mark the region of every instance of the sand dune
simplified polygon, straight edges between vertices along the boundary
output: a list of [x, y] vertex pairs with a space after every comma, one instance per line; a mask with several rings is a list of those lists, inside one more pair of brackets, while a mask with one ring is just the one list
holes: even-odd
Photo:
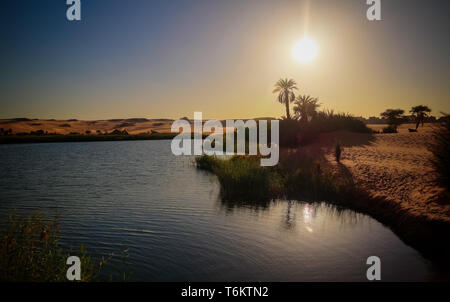
[[100, 120], [91, 121], [67, 120], [42, 120], [36, 119], [32, 120], [28, 119], [20, 119], [0, 120], [0, 127], [6, 130], [11, 129], [14, 134], [42, 130], [49, 133], [66, 134], [75, 133], [85, 134], [88, 130], [93, 134], [97, 133], [97, 131], [104, 133], [105, 131], [110, 132], [116, 129], [121, 130], [127, 130], [128, 133], [133, 134], [139, 134], [153, 131], [164, 132], [170, 132], [170, 128], [173, 120], [167, 119], [155, 119], [136, 118], [132, 119], [122, 119]]
[[[44, 132], [60, 134], [64, 135], [73, 133], [86, 134], [86, 131], [90, 131], [91, 134], [96, 134], [99, 130], [101, 133], [110, 132], [116, 129], [121, 131], [125, 130], [130, 134], [138, 134], [149, 133], [152, 131], [156, 131], [162, 133], [171, 133], [171, 126], [174, 120], [170, 119], [152, 119], [140, 118], [120, 119], [98, 120], [87, 121], [70, 119], [68, 120], [48, 120], [36, 119], [18, 118], [16, 119], [0, 119], [0, 128], [2, 128], [6, 131], [11, 129], [13, 134], [24, 133], [29, 133], [33, 131], [43, 130]], [[254, 119], [257, 120], [263, 119], [268, 120], [275, 119], [270, 117], [260, 117]], [[221, 120], [222, 124], [225, 125], [225, 120]]]

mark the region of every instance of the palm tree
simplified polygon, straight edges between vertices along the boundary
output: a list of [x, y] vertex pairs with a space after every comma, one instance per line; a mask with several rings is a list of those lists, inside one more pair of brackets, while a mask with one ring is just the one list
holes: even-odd
[[317, 98], [312, 97], [308, 95], [301, 95], [303, 96], [298, 96], [294, 102], [295, 105], [293, 109], [296, 117], [301, 119], [301, 121], [306, 122], [310, 121], [317, 113], [317, 109], [321, 106], [320, 105]]
[[285, 78], [287, 79], [281, 79], [275, 84], [275, 88], [272, 93], [279, 93], [277, 98], [280, 103], [285, 104], [286, 108], [286, 115], [287, 119], [290, 119], [289, 104], [295, 100], [295, 97], [294, 90], [297, 90], [297, 84], [293, 79], [289, 79]]
[[430, 111], [432, 110], [428, 107], [423, 105], [419, 105], [411, 108], [410, 113], [415, 117], [416, 125], [416, 130], [417, 130], [420, 124], [421, 122], [422, 124], [422, 128], [424, 125], [424, 121], [427, 116], [428, 118], [428, 113], [432, 112]]

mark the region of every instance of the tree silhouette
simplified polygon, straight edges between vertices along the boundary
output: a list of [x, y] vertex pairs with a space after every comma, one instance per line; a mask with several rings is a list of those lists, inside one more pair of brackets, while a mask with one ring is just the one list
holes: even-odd
[[299, 96], [295, 99], [294, 104], [295, 104], [293, 109], [295, 114], [295, 117], [299, 119], [304, 122], [309, 122], [317, 113], [317, 108], [321, 106], [320, 105], [317, 98], [312, 97], [308, 95], [301, 95], [303, 96]]
[[399, 125], [401, 125], [404, 120], [404, 115], [403, 117], [404, 111], [405, 110], [399, 109], [387, 109], [385, 112], [381, 113], [381, 116], [387, 119], [389, 126], [396, 130]]
[[411, 108], [410, 113], [415, 117], [416, 125], [416, 130], [417, 130], [420, 124], [421, 122], [422, 124], [422, 128], [424, 125], [424, 121], [427, 116], [428, 118], [428, 113], [432, 112], [430, 111], [432, 110], [428, 107], [423, 105], [419, 105]]
[[277, 99], [280, 103], [285, 104], [286, 108], [286, 115], [287, 119], [290, 119], [289, 104], [295, 100], [295, 97], [294, 90], [297, 90], [296, 83], [293, 79], [289, 79], [285, 78], [287, 79], [281, 79], [275, 84], [275, 88], [272, 93], [279, 93]]

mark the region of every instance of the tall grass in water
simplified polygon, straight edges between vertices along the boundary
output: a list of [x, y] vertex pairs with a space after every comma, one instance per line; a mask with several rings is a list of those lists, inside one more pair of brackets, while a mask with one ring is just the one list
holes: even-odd
[[435, 169], [439, 176], [439, 180], [443, 186], [449, 190], [450, 188], [450, 115], [446, 115], [444, 121], [433, 133], [434, 138], [434, 142], [431, 146], [430, 149], [433, 155], [432, 162]]
[[[58, 282], [67, 281], [66, 273], [69, 266], [65, 264], [67, 259], [72, 253], [63, 251], [59, 244], [59, 225], [56, 218], [48, 223], [39, 211], [28, 217], [18, 217], [14, 213], [9, 216], [8, 222], [3, 230], [0, 245], [0, 281], [39, 282]], [[81, 263], [81, 281], [94, 281], [98, 280], [102, 267], [106, 263], [106, 259], [96, 262], [87, 255], [84, 246], [81, 246], [80, 251], [72, 254], [79, 256]]]
[[196, 158], [196, 163], [198, 168], [204, 170], [212, 172], [218, 177], [221, 187], [221, 196], [223, 200], [247, 201], [245, 200], [265, 201], [269, 200], [282, 194], [282, 181], [281, 177], [276, 170], [270, 167], [260, 167], [260, 158], [256, 156], [235, 156], [230, 159], [225, 160], [212, 156], [203, 155]]
[[222, 200], [244, 201], [261, 201], [265, 202], [278, 198], [284, 198], [308, 200], [332, 200], [340, 199], [348, 190], [344, 187], [349, 185], [325, 170], [319, 160], [314, 159], [304, 154], [300, 151], [287, 151], [280, 155], [280, 163], [274, 167], [260, 167], [260, 159], [256, 156], [235, 156], [230, 159], [222, 159], [212, 156], [203, 155], [196, 158], [196, 164], [199, 169], [209, 171], [215, 174], [218, 178], [221, 188], [221, 196]]

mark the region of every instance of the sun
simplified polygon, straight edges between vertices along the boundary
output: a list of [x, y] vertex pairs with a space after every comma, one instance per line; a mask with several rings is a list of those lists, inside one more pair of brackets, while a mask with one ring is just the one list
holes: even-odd
[[292, 56], [298, 61], [304, 63], [308, 63], [312, 61], [317, 57], [318, 51], [318, 47], [316, 43], [308, 37], [304, 37], [304, 38], [295, 44], [292, 49]]

